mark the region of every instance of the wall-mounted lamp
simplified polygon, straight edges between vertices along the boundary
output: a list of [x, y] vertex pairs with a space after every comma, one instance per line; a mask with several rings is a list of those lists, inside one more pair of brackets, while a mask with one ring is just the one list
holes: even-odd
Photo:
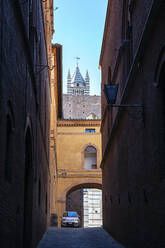
[[118, 91], [118, 84], [115, 84], [111, 85], [104, 85], [104, 92], [109, 106], [114, 107], [139, 107], [143, 108], [144, 106], [141, 104], [115, 104]]
[[115, 85], [104, 85], [104, 91], [108, 104], [112, 105], [115, 104], [118, 90], [118, 84], [113, 84]]

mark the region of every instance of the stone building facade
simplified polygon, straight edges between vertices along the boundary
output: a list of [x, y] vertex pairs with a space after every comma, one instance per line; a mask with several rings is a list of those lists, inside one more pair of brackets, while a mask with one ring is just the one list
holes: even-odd
[[[143, 247], [147, 248], [164, 247], [165, 241], [164, 230], [165, 232], [165, 199], [164, 195], [165, 183], [165, 114], [164, 110], [165, 92], [164, 84], [165, 80], [165, 38], [164, 31], [165, 19], [164, 15], [165, 9], [165, 2], [161, 0], [137, 0], [135, 1], [131, 0], [123, 1], [109, 0], [108, 5], [100, 61], [102, 77], [102, 122], [101, 126], [102, 138], [102, 147], [103, 157], [101, 165], [103, 174], [103, 226], [117, 239], [127, 247]], [[116, 104], [130, 105], [139, 104], [139, 107], [118, 107], [107, 105], [107, 101], [104, 93], [104, 85], [118, 84], [118, 91]]]
[[101, 117], [101, 97], [99, 96], [93, 95], [95, 96], [85, 95], [75, 95], [63, 94], [63, 118], [66, 119], [100, 119]]
[[75, 71], [72, 77], [71, 78], [70, 70], [68, 71], [67, 82], [67, 94], [63, 94], [63, 118], [66, 119], [100, 119], [101, 117], [101, 97], [96, 95], [92, 96], [90, 94], [90, 80], [89, 75], [87, 70], [86, 74], [85, 79], [83, 77], [80, 72], [80, 70], [77, 63], [77, 65]]
[[97, 189], [93, 188], [95, 189], [84, 189], [83, 192], [83, 207], [84, 223], [84, 227], [101, 227], [102, 225], [102, 190]]
[[1, 150], [0, 163], [0, 244], [1, 248], [32, 248], [36, 246], [46, 228], [49, 221], [50, 196], [49, 183], [50, 178], [49, 163], [49, 127], [50, 123], [49, 119], [50, 111], [50, 73], [48, 69], [51, 69], [51, 41], [53, 33], [53, 0], [43, 2], [39, 0], [31, 1], [14, 1], [2, 0], [0, 4], [0, 107], [0, 146]]

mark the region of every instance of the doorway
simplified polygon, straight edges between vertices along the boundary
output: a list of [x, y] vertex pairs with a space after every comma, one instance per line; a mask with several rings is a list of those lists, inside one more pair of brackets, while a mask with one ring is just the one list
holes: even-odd
[[28, 248], [32, 247], [32, 217], [33, 197], [33, 175], [32, 156], [32, 142], [30, 128], [28, 128], [27, 131], [25, 139], [25, 164], [24, 183], [24, 218], [23, 237], [23, 246], [24, 248]]

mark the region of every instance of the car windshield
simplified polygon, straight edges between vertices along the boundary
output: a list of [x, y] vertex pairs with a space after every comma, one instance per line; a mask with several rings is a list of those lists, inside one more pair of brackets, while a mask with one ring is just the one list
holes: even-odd
[[75, 212], [65, 212], [63, 215], [63, 217], [78, 217], [78, 214]]

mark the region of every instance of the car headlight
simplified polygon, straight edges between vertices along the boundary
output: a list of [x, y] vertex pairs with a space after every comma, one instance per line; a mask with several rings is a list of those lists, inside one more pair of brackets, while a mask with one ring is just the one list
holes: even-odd
[[76, 220], [75, 223], [78, 223], [78, 220]]

